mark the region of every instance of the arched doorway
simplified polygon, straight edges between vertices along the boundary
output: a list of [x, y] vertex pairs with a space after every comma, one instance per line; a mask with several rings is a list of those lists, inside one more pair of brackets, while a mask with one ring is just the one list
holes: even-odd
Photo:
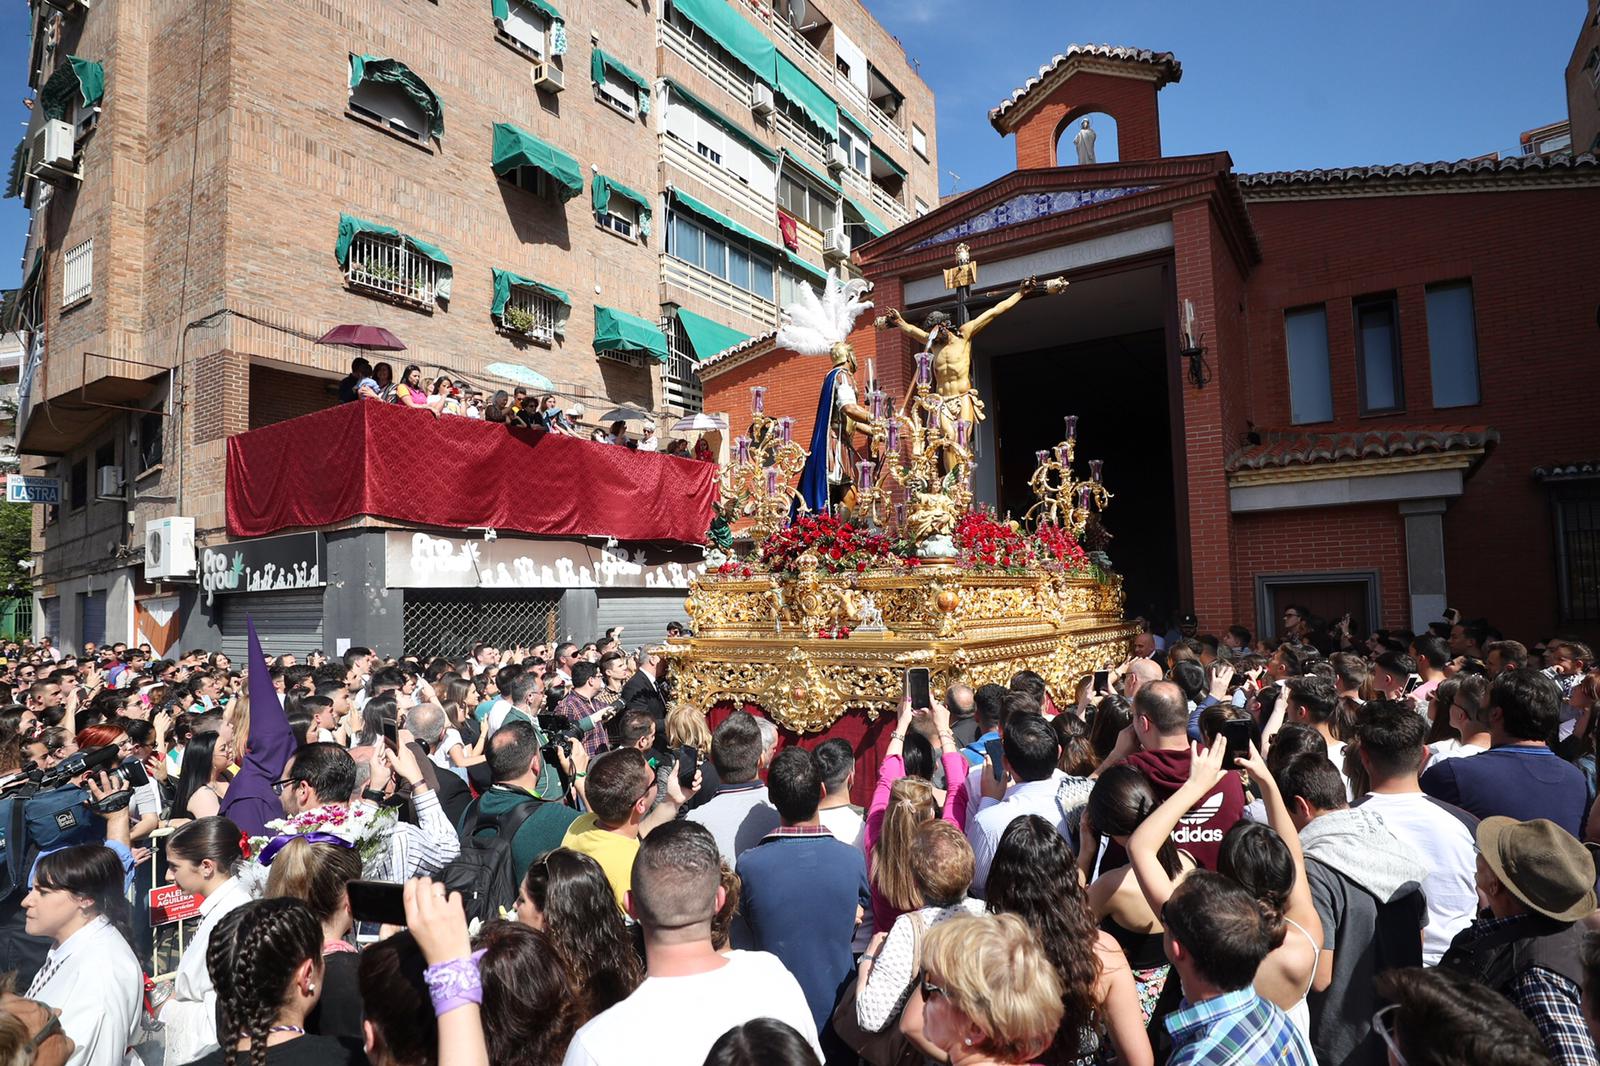
[[1075, 165], [1079, 160], [1075, 139], [1078, 135], [1083, 121], [1088, 120], [1095, 135], [1093, 145], [1095, 163], [1115, 162], [1119, 160], [1119, 145], [1116, 119], [1109, 114], [1101, 111], [1076, 114], [1064, 123], [1058, 133], [1056, 148], [1057, 166]]

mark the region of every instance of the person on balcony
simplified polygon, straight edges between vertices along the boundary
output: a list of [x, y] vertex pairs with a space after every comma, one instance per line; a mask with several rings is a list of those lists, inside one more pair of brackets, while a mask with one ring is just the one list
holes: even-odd
[[457, 391], [451, 378], [446, 375], [441, 375], [434, 380], [431, 393], [427, 400], [428, 405], [441, 414], [461, 414], [461, 406], [457, 396]]
[[373, 367], [372, 376], [377, 394], [377, 398], [384, 402], [396, 402], [396, 389], [392, 365], [386, 362], [380, 362]]
[[431, 404], [429, 395], [424, 391], [420, 369], [416, 364], [407, 366], [403, 374], [397, 393], [398, 401], [401, 405], [410, 408], [427, 410], [437, 418], [441, 413], [439, 409]]
[[339, 399], [340, 403], [352, 402], [359, 398], [359, 389], [363, 380], [370, 379], [372, 371], [371, 365], [366, 358], [358, 356], [352, 360], [350, 374], [340, 381], [338, 388]]

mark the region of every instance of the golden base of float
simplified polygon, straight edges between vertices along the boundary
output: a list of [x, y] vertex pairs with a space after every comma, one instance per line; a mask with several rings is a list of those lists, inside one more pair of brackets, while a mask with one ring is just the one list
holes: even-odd
[[1121, 664], [1128, 655], [1135, 629], [1122, 619], [1123, 593], [1119, 575], [1090, 576], [1040, 570], [1019, 574], [976, 571], [933, 560], [911, 569], [828, 575], [813, 563], [797, 575], [708, 574], [692, 583], [686, 606], [694, 636], [669, 643], [664, 653], [671, 663], [675, 703], [707, 712], [720, 701], [753, 702], [784, 728], [803, 735], [823, 732], [850, 709], [864, 711], [869, 720], [899, 708], [906, 667], [928, 667], [936, 695], [952, 684], [1006, 684], [1017, 671], [1028, 667], [1042, 675], [1059, 704], [1071, 700], [1076, 682], [1087, 673]]

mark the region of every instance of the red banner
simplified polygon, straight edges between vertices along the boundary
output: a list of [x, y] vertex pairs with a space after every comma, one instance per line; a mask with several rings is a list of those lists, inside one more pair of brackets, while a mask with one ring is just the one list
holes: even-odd
[[659, 540], [701, 544], [709, 526], [717, 491], [713, 464], [455, 416], [436, 418], [427, 412], [373, 401], [357, 401], [238, 435], [227, 439], [226, 523], [230, 537], [253, 537], [297, 527], [320, 527], [359, 515], [458, 529], [481, 527], [539, 535], [610, 536], [623, 541]]
[[199, 915], [203, 898], [185, 892], [176, 885], [163, 885], [149, 889], [149, 907], [150, 923], [152, 927], [176, 923]]

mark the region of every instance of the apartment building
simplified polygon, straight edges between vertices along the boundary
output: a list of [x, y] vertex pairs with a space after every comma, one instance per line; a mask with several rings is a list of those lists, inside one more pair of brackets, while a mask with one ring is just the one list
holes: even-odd
[[[39, 513], [38, 627], [69, 646], [164, 627], [192, 639], [236, 638], [239, 627], [199, 598], [196, 575], [148, 566], [146, 533], [167, 519], [191, 519], [199, 549], [225, 547], [227, 439], [331, 406], [354, 351], [317, 342], [339, 323], [382, 325], [407, 347], [369, 356], [491, 390], [521, 384], [586, 405], [589, 419], [620, 403], [668, 415], [699, 407], [695, 361], [776, 325], [778, 307], [831, 266], [848, 269], [851, 250], [938, 204], [933, 97], [899, 46], [858, 1], [643, 0], [157, 0], [141, 5], [33, 0], [28, 86], [35, 94], [32, 123], [13, 163], [11, 189], [31, 210], [18, 324], [24, 342], [16, 436], [27, 471], [61, 479], [62, 502]], [[362, 516], [328, 531], [323, 581], [372, 581], [340, 573], [338, 539], [396, 532], [393, 524]], [[339, 441], [305, 440], [335, 466], [346, 457]], [[293, 626], [310, 633], [311, 598]]]

